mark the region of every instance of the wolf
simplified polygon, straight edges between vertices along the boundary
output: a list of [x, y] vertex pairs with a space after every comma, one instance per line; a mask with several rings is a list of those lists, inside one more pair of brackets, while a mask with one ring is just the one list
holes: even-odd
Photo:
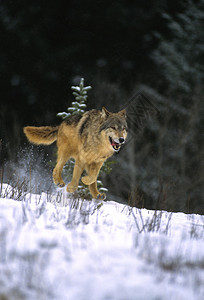
[[124, 109], [116, 113], [109, 112], [104, 106], [101, 110], [97, 110], [93, 109], [82, 114], [75, 114], [68, 117], [58, 126], [44, 126], [40, 127], [28, 126], [24, 127], [24, 132], [30, 142], [38, 145], [40, 144], [49, 145], [56, 141], [57, 141], [57, 162], [53, 172], [53, 180], [56, 185], [63, 188], [65, 185], [61, 175], [63, 167], [67, 161], [72, 157], [75, 161], [72, 179], [66, 188], [67, 192], [73, 193], [78, 188], [78, 184], [84, 169], [88, 175], [82, 177], [82, 182], [88, 186], [93, 198], [104, 200], [107, 196], [103, 193], [100, 193], [97, 188], [97, 176], [104, 162], [115, 153], [119, 151], [122, 145], [124, 144], [127, 137], [127, 132], [126, 111]]

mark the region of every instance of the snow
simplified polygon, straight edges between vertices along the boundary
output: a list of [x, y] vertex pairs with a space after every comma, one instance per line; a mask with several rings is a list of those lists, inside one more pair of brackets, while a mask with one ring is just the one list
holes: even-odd
[[77, 92], [80, 92], [81, 91], [80, 87], [76, 86], [72, 86], [71, 89]]
[[102, 202], [73, 199], [63, 190], [58, 204], [58, 191], [50, 196], [45, 193], [40, 195], [25, 193], [21, 202], [13, 199], [19, 199], [17, 192], [4, 183], [1, 188], [0, 209], [0, 299], [17, 299], [97, 300], [178, 299], [192, 300], [197, 299], [204, 299], [204, 216], [198, 215], [187, 215], [183, 213], [171, 213], [164, 211], [154, 211], [134, 208], [111, 201]]

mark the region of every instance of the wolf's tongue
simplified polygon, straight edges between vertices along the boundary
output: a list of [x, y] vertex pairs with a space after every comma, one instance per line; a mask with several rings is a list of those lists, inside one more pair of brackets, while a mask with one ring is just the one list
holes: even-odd
[[115, 141], [110, 137], [109, 136], [110, 143], [112, 147], [119, 147], [120, 144]]
[[113, 139], [111, 145], [114, 146], [118, 146], [119, 144], [120, 143], [114, 142]]

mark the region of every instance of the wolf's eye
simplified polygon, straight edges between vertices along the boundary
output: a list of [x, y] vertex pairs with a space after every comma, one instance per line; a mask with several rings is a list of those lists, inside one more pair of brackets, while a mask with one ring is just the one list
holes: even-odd
[[116, 130], [117, 130], [116, 127], [111, 127], [111, 129]]

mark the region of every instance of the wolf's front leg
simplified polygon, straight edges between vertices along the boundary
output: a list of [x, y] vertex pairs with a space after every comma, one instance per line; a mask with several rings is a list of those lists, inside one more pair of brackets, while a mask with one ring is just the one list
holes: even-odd
[[99, 162], [101, 163], [93, 163], [89, 165], [88, 165], [86, 169], [87, 169], [88, 175], [83, 177], [82, 178], [82, 182], [86, 185], [90, 185], [96, 181], [97, 179], [97, 177], [101, 167], [102, 167], [103, 163], [104, 162]]
[[67, 192], [73, 193], [78, 187], [79, 180], [84, 169], [84, 167], [81, 163], [76, 160], [74, 169], [73, 174], [72, 180], [67, 186]]

